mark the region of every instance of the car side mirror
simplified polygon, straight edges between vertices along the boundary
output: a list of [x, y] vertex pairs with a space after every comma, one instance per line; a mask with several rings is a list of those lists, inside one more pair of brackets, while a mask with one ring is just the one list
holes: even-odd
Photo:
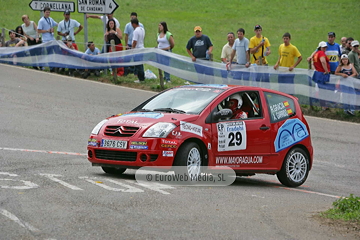
[[226, 108], [221, 110], [217, 112], [214, 112], [213, 115], [213, 120], [217, 122], [218, 121], [221, 119], [225, 119], [230, 118], [232, 117], [233, 113], [231, 109], [226, 109]]

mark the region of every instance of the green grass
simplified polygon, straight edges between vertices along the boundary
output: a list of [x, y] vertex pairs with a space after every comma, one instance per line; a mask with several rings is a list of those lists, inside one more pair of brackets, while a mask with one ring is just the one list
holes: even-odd
[[[253, 27], [257, 24], [263, 25], [263, 35], [270, 39], [272, 53], [268, 58], [270, 65], [274, 65], [278, 57], [277, 52], [278, 47], [282, 42], [282, 34], [289, 31], [292, 35], [292, 43], [297, 47], [304, 57], [308, 57], [314, 50], [319, 42], [327, 40], [327, 32], [334, 31], [338, 35], [336, 40], [339, 44], [341, 36], [351, 36], [356, 39], [360, 39], [357, 25], [360, 21], [360, 16], [356, 10], [360, 9], [360, 1], [356, 0], [343, 1], [335, 0], [298, 0], [292, 1], [274, 0], [270, 1], [260, 0], [247, 1], [243, 0], [232, 1], [210, 0], [204, 1], [182, 0], [163, 1], [157, 0], [148, 1], [130, 0], [121, 1], [117, 0], [119, 6], [114, 15], [120, 22], [122, 32], [129, 19], [129, 14], [133, 11], [137, 12], [140, 21], [144, 24], [146, 31], [145, 47], [156, 47], [157, 26], [160, 21], [166, 21], [170, 31], [174, 34], [175, 44], [174, 53], [188, 56], [185, 49], [187, 41], [193, 34], [193, 26], [200, 25], [203, 29], [203, 33], [210, 37], [214, 45], [214, 61], [220, 61], [221, 50], [226, 41], [226, 34], [230, 31], [234, 32], [241, 27], [245, 28], [247, 38], [254, 36]], [[22, 24], [21, 18], [22, 14], [28, 14], [31, 20], [39, 21], [40, 11], [32, 11], [28, 5], [31, 0], [0, 0], [0, 28], [13, 29], [17, 26]], [[103, 34], [101, 21], [97, 19], [88, 19], [88, 39], [92, 40], [100, 46], [103, 42]], [[70, 16], [83, 24], [85, 19], [82, 13], [75, 12]], [[51, 16], [59, 23], [63, 18], [63, 12], [52, 12]], [[84, 42], [84, 30], [77, 37], [77, 43]], [[307, 68], [306, 60], [302, 60], [298, 68]], [[80, 44], [80, 50], [84, 50], [84, 45]], [[78, 2], [74, 0], [76, 7]]]
[[349, 197], [340, 199], [334, 202], [333, 203], [333, 208], [321, 213], [321, 216], [328, 218], [335, 219], [341, 219], [347, 221], [354, 221], [358, 222], [359, 225], [360, 223], [360, 197], [357, 197], [352, 194], [351, 193]]

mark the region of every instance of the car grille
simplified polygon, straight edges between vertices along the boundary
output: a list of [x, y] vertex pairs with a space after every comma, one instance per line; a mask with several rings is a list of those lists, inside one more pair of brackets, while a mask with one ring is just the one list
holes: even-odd
[[95, 149], [95, 157], [98, 159], [110, 160], [119, 161], [136, 161], [137, 156], [137, 152], [127, 152], [121, 151], [105, 150], [101, 150], [97, 149], [96, 151]]
[[121, 126], [106, 126], [104, 133], [105, 135], [119, 137], [130, 137], [132, 136], [138, 131], [139, 127]]

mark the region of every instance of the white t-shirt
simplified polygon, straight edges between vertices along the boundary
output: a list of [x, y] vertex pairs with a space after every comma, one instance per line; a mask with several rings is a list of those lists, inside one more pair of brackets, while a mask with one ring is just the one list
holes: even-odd
[[[57, 31], [63, 33], [70, 32], [69, 35], [71, 37], [72, 41], [75, 41], [75, 37], [74, 32], [75, 27], [77, 27], [78, 28], [81, 24], [77, 21], [73, 19], [68, 19], [70, 20], [66, 22], [65, 20], [60, 21], [60, 23], [58, 25]], [[62, 35], [62, 40], [66, 40], [67, 39], [63, 36]]]
[[136, 28], [133, 33], [133, 41], [137, 41], [136, 47], [134, 48], [144, 48], [144, 44], [145, 32], [144, 28], [143, 28], [139, 26], [137, 27]]

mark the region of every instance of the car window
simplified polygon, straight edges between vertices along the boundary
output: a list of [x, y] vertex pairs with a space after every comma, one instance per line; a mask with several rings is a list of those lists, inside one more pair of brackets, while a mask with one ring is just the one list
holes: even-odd
[[268, 106], [268, 108], [271, 118], [271, 123], [273, 123], [281, 121], [289, 118], [295, 114], [295, 104], [293, 100], [292, 99], [285, 96], [273, 93], [268, 92], [264, 92]]
[[163, 93], [158, 95], [140, 108], [145, 109], [152, 111], [159, 109], [164, 109], [168, 108], [175, 109], [183, 111], [188, 114], [200, 114], [203, 109], [210, 104], [211, 101], [221, 93], [225, 90], [221, 89], [213, 88], [200, 88], [190, 87], [186, 88], [182, 87], [183, 88], [177, 88], [171, 89]]
[[[230, 95], [228, 96], [220, 102], [221, 103], [217, 105], [217, 110], [219, 111], [226, 108], [232, 110], [233, 112], [233, 116], [229, 119], [242, 119], [262, 117], [262, 109], [259, 96], [259, 92], [255, 91], [242, 91]], [[238, 104], [239, 100], [240, 98], [242, 102], [241, 107], [237, 107], [240, 105], [235, 106], [232, 104]], [[235, 98], [235, 101], [231, 100]], [[222, 119], [225, 120], [229, 120], [227, 119]]]

